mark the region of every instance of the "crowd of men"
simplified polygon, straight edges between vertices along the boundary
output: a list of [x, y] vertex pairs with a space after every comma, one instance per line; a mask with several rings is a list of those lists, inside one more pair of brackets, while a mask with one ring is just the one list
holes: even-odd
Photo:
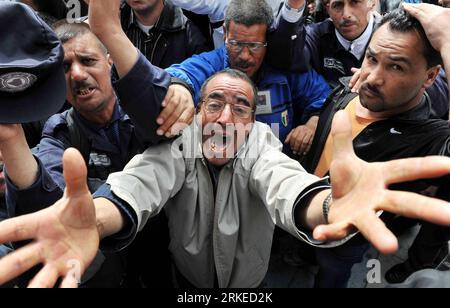
[[[397, 235], [420, 223], [420, 230], [409, 250], [408, 260], [391, 268], [384, 277], [389, 283], [415, 287], [422, 277], [432, 277], [435, 286], [450, 286], [449, 248], [450, 238], [450, 168], [449, 81], [445, 72], [450, 69], [450, 3], [444, 0], [431, 4], [401, 4], [394, 1], [352, 0], [307, 1], [303, 0], [91, 0], [81, 4], [86, 16], [73, 22], [66, 19], [67, 1], [0, 1], [0, 255], [0, 286], [63, 287], [221, 287], [265, 287], [271, 260], [281, 239], [287, 236], [297, 258], [318, 265], [315, 287], [347, 287], [354, 264], [359, 263], [370, 246], [389, 255], [398, 249]], [[74, 261], [79, 271], [70, 270]]]

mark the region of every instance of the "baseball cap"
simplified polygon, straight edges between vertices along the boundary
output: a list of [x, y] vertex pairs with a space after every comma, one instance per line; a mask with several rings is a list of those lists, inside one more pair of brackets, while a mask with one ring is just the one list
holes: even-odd
[[61, 42], [53, 31], [31, 8], [24, 4], [5, 1], [0, 1], [0, 35], [1, 39], [0, 48], [0, 123], [6, 124], [27, 123], [45, 119], [59, 111], [65, 102], [66, 96], [66, 85], [63, 65], [64, 53]]

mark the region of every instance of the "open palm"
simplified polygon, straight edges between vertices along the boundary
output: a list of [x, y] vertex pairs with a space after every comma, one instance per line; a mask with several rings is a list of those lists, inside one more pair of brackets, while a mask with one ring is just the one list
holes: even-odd
[[52, 287], [58, 279], [62, 278], [61, 287], [76, 287], [81, 275], [92, 261], [97, 252], [99, 244], [99, 233], [97, 229], [95, 211], [92, 198], [86, 184], [86, 168], [79, 152], [73, 149], [68, 149], [64, 157], [64, 174], [67, 187], [63, 198], [52, 206], [42, 211], [32, 214], [5, 221], [0, 224], [0, 243], [7, 241], [15, 241], [32, 240], [34, 241], [0, 260], [0, 285], [18, 276], [38, 264], [42, 264], [43, 268], [30, 283], [30, 287]]
[[378, 215], [382, 211], [386, 211], [406, 217], [421, 219], [440, 225], [450, 225], [450, 204], [444, 201], [423, 196], [414, 193], [388, 190], [391, 184], [411, 181], [419, 179], [434, 178], [450, 174], [450, 159], [446, 157], [432, 157], [397, 160], [383, 163], [367, 163], [357, 157], [353, 149], [350, 119], [345, 111], [340, 111], [335, 117], [332, 130], [334, 145], [333, 160], [330, 170], [333, 194], [333, 201], [329, 215], [329, 225], [317, 227], [314, 231], [314, 238], [325, 241], [342, 239], [357, 228], [381, 253], [394, 253], [398, 247], [397, 239], [386, 227]]

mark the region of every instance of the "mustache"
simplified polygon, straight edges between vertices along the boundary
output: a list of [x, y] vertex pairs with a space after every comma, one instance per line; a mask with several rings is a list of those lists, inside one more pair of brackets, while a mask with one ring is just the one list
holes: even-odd
[[240, 68], [247, 69], [254, 66], [254, 64], [249, 62], [239, 61], [241, 62], [237, 62], [236, 61], [235, 66]]
[[361, 89], [364, 90], [368, 90], [374, 94], [376, 96], [383, 98], [383, 94], [382, 93], [377, 87], [372, 85], [368, 83], [365, 83], [361, 85]]
[[86, 81], [77, 81], [73, 84], [72, 89], [73, 91], [77, 91], [81, 89], [91, 88], [95, 88], [96, 86]]
[[341, 22], [338, 24], [342, 27], [349, 26], [356, 24], [352, 21], [348, 20], [345, 20]]

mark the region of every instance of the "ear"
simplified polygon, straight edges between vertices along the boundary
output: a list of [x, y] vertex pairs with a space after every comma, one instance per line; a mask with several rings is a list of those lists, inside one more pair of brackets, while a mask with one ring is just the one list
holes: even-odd
[[225, 22], [223, 26], [221, 27], [223, 27], [224, 39], [223, 37], [224, 41], [226, 41], [227, 35], [227, 30], [225, 24]]
[[113, 61], [109, 53], [107, 55], [107, 59], [108, 63], [112, 68], [113, 65]]
[[423, 85], [424, 88], [426, 89], [430, 87], [434, 82], [437, 77], [438, 76], [441, 69], [441, 65], [437, 65], [427, 70], [427, 77]]

